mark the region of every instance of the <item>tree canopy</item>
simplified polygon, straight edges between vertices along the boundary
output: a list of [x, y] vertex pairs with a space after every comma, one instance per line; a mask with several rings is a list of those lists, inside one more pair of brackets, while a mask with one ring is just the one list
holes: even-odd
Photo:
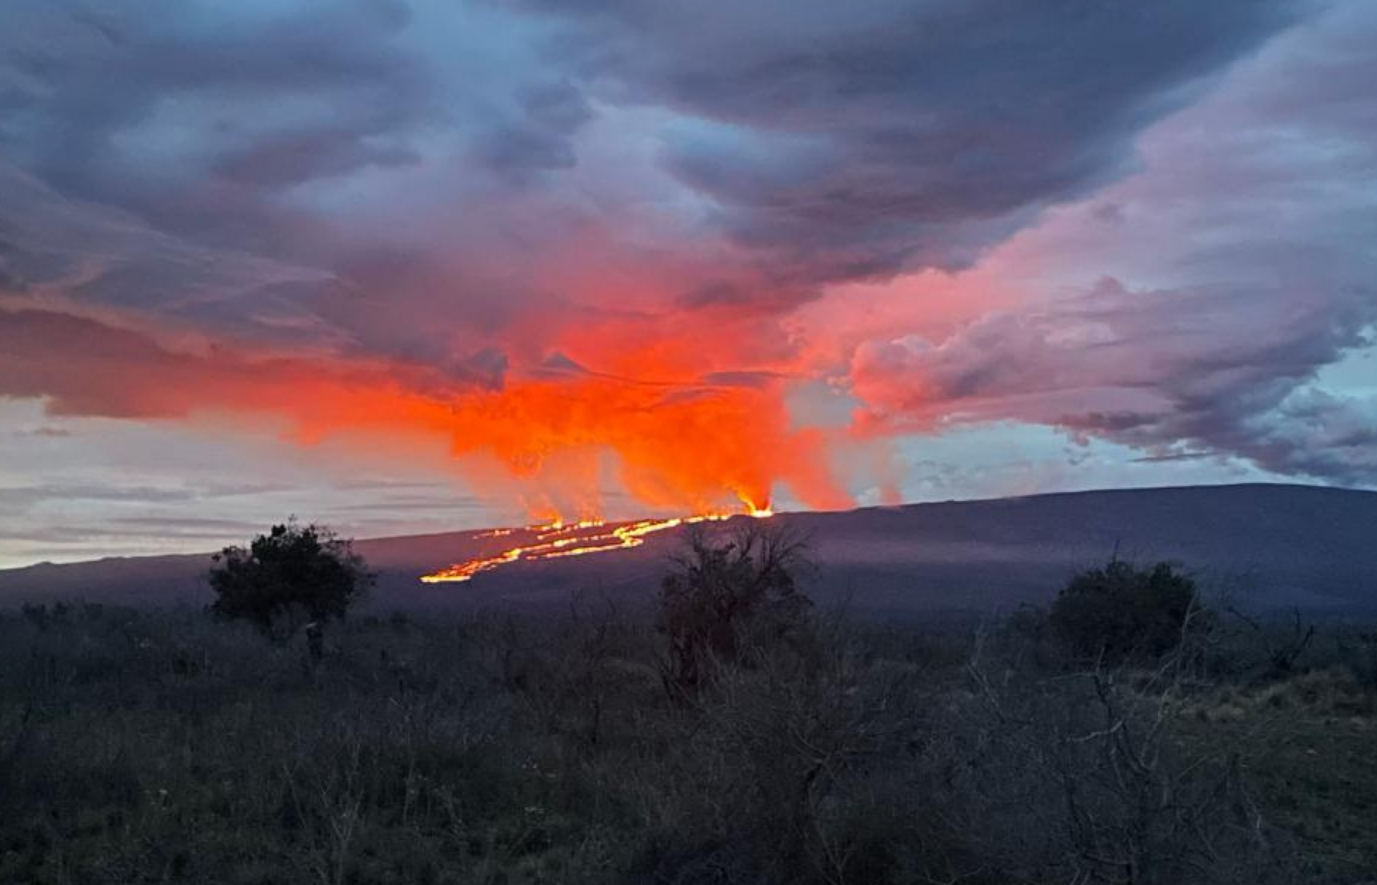
[[248, 546], [228, 546], [213, 557], [216, 564], [209, 573], [209, 582], [217, 597], [209, 610], [224, 618], [246, 620], [270, 638], [285, 639], [310, 620], [321, 624], [330, 618], [343, 618], [348, 608], [364, 594], [374, 579], [362, 558], [352, 550], [352, 542], [338, 538], [330, 529], [312, 524], [303, 526], [292, 520], [254, 538]]
[[1143, 569], [1115, 558], [1102, 568], [1089, 569], [1074, 576], [1060, 592], [1050, 611], [1050, 625], [1068, 649], [1079, 658], [1103, 657], [1108, 661], [1158, 658], [1175, 648], [1181, 641], [1190, 616], [1201, 608], [1194, 580], [1164, 561]]

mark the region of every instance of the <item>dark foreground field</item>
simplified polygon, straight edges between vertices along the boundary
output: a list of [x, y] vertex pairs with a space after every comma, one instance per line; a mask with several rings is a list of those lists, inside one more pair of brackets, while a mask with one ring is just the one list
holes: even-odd
[[481, 615], [419, 621], [408, 617], [355, 619], [328, 634], [325, 662], [311, 672], [299, 644], [280, 646], [191, 610], [154, 612], [81, 605], [0, 614], [0, 882], [47, 883], [218, 882], [246, 883], [646, 883], [1361, 882], [1377, 871], [1377, 734], [1373, 646], [1356, 627], [1325, 628], [1286, 674], [1268, 664], [1268, 645], [1288, 638], [1283, 624], [1266, 639], [1243, 626], [1217, 629], [1209, 644], [1153, 670], [1070, 667], [1033, 632], [998, 624], [886, 629], [819, 616], [788, 642], [762, 645], [735, 665], [721, 664], [695, 697], [672, 696], [661, 679], [661, 636], [587, 598], [564, 617], [528, 621]]

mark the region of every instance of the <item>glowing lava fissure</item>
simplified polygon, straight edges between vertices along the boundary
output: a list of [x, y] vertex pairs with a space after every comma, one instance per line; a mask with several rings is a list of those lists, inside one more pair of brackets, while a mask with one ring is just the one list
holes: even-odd
[[[582, 521], [567, 525], [555, 523], [526, 530], [538, 532], [533, 543], [512, 547], [491, 555], [466, 560], [420, 578], [425, 583], [465, 582], [482, 573], [521, 561], [535, 561], [594, 554], [632, 548], [642, 545], [646, 536], [688, 524], [727, 520], [739, 515], [748, 515], [760, 518], [772, 516], [771, 510], [752, 508], [745, 514], [708, 514], [662, 519], [646, 519], [610, 525], [600, 521]], [[520, 530], [498, 529], [483, 533], [477, 537], [502, 537]], [[592, 532], [578, 533], [588, 529], [597, 529]]]

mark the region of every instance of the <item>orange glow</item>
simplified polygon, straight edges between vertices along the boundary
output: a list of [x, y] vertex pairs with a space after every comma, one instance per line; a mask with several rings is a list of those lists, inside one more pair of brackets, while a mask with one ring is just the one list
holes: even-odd
[[592, 528], [608, 517], [605, 496], [609, 491], [627, 499], [618, 510], [690, 514], [694, 518], [733, 511], [768, 516], [775, 487], [783, 486], [807, 506], [828, 509], [850, 506], [851, 497], [830, 471], [832, 436], [820, 429], [794, 426], [785, 400], [791, 378], [779, 336], [757, 328], [750, 316], [649, 315], [574, 322], [543, 330], [557, 341], [560, 358], [511, 348], [522, 359], [496, 389], [444, 374], [424, 364], [317, 353], [286, 353], [227, 338], [213, 343], [187, 339], [174, 329], [111, 325], [103, 319], [31, 310], [0, 325], [12, 333], [0, 349], [0, 374], [25, 395], [44, 394], [51, 414], [203, 422], [215, 433], [240, 424], [243, 415], [274, 416], [284, 437], [306, 447], [328, 439], [365, 457], [393, 460], [416, 444], [447, 443], [457, 472], [481, 495], [498, 504], [520, 502], [533, 522]]
[[[643, 544], [646, 536], [687, 524], [730, 519], [733, 514], [706, 514], [695, 516], [641, 520], [613, 526], [604, 531], [595, 531], [582, 534], [577, 533], [587, 529], [602, 529], [605, 524], [592, 521], [582, 521], [568, 526], [552, 525], [537, 536], [534, 543], [510, 548], [493, 555], [471, 559], [421, 577], [423, 583], [466, 582], [478, 574], [520, 561], [532, 561], [594, 554], [637, 547]], [[768, 515], [760, 511], [753, 511], [750, 515], [759, 517]], [[512, 530], [502, 530], [509, 534]]]
[[656, 509], [700, 514], [725, 512], [741, 501], [746, 511], [767, 513], [775, 484], [782, 481], [807, 505], [824, 508], [849, 506], [850, 496], [828, 471], [827, 439], [817, 430], [791, 428], [783, 393], [776, 384], [758, 387], [682, 382], [645, 382], [587, 374], [553, 380], [516, 378], [499, 391], [479, 391], [458, 397], [453, 405], [453, 448], [472, 484], [493, 497], [510, 496], [514, 485], [532, 515], [546, 521], [594, 521], [604, 518], [602, 491], [609, 487], [622, 489], [640, 504]]

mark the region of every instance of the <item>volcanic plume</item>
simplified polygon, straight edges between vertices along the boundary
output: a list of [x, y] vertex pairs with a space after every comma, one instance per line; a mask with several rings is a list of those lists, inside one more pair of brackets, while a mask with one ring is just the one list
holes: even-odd
[[776, 388], [694, 386], [678, 389], [590, 377], [576, 380], [517, 382], [500, 391], [466, 396], [456, 408], [455, 451], [461, 455], [490, 455], [514, 477], [531, 480], [536, 499], [529, 502], [534, 515], [576, 520], [603, 517], [599, 491], [604, 454], [614, 453], [617, 483], [638, 502], [652, 508], [692, 515], [736, 509], [768, 509], [775, 483], [782, 482], [807, 503], [823, 507], [845, 505], [849, 496], [826, 470], [826, 440], [818, 430], [790, 430], [782, 397]]
[[[90, 414], [144, 419], [187, 418], [223, 413], [277, 415], [288, 420], [287, 435], [307, 445], [340, 433], [374, 447], [399, 434], [445, 437], [460, 468], [478, 487], [521, 496], [534, 519], [602, 519], [604, 487], [618, 485], [644, 508], [686, 515], [768, 508], [775, 484], [782, 481], [806, 503], [818, 506], [844, 506], [849, 496], [826, 468], [827, 440], [817, 429], [791, 429], [781, 382], [721, 383], [667, 371], [647, 379], [581, 372], [545, 377], [515, 377], [499, 389], [441, 382], [432, 370], [396, 361], [344, 361], [326, 356], [288, 356], [243, 342], [207, 348], [190, 346], [155, 328], [132, 329], [60, 313], [31, 310], [0, 314], [0, 367], [14, 392], [47, 393], [52, 414]], [[57, 343], [65, 342], [61, 361], [50, 358]]]

